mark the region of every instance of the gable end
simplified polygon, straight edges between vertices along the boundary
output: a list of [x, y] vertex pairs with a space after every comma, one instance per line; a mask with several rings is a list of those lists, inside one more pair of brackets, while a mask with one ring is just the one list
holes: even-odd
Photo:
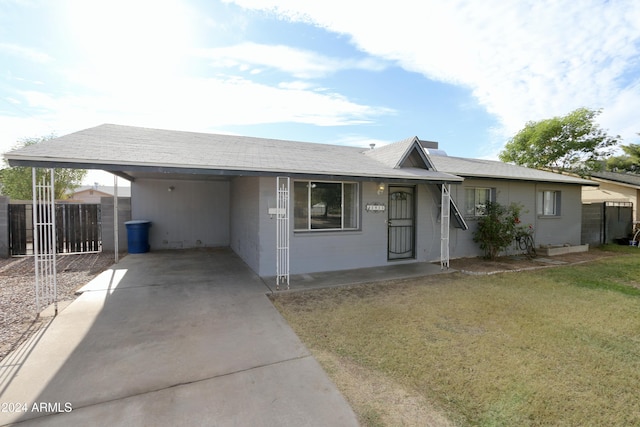
[[419, 140], [416, 137], [414, 141], [406, 152], [402, 159], [398, 163], [398, 168], [404, 168], [408, 167], [415, 168], [419, 168], [429, 170], [436, 170], [433, 164], [426, 153], [421, 144]]

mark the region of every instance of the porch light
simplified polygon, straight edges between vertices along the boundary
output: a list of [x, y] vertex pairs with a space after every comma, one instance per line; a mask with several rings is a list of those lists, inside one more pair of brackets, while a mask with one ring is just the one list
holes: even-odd
[[381, 181], [378, 185], [377, 192], [378, 195], [382, 195], [384, 193], [385, 189], [385, 184], [382, 182]]
[[169, 186], [168, 188], [168, 192], [171, 192], [175, 190], [175, 187], [173, 186]]

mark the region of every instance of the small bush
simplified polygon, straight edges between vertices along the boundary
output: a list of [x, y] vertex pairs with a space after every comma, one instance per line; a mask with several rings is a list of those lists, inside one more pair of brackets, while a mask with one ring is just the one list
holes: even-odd
[[479, 243], [480, 247], [484, 252], [486, 258], [490, 259], [494, 259], [513, 242], [516, 235], [519, 231], [519, 217], [521, 210], [521, 206], [514, 204], [508, 206], [504, 206], [494, 202], [488, 202], [486, 206], [486, 215], [480, 218], [478, 222], [478, 226], [473, 238], [474, 242]]

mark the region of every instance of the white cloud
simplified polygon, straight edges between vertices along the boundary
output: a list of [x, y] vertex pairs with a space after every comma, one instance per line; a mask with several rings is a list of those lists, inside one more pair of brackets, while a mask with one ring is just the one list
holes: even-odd
[[351, 1], [319, 2], [292, 0], [234, 0], [241, 7], [266, 11], [285, 19], [310, 23], [334, 32], [348, 35], [357, 47], [370, 55], [396, 62], [406, 69], [421, 73], [431, 79], [468, 87], [483, 107], [498, 118], [503, 127], [502, 134], [513, 134], [527, 122], [564, 114], [578, 107], [604, 108], [605, 114], [600, 118], [622, 129], [610, 129], [612, 133], [628, 133], [627, 129], [636, 120], [624, 106], [637, 107], [639, 76], [637, 72], [640, 42], [640, 2], [629, 0], [604, 2], [595, 0], [575, 2], [539, 1], [506, 2], [502, 0], [490, 0], [482, 2], [398, 0], [392, 3]]
[[299, 80], [295, 80], [297, 81], [282, 82], [278, 84], [278, 87], [284, 89], [301, 90], [305, 90], [312, 89], [314, 86], [310, 83], [303, 81]]
[[381, 71], [385, 66], [380, 62], [370, 58], [360, 59], [343, 59], [327, 57], [311, 51], [298, 49], [282, 45], [268, 45], [249, 42], [245, 42], [237, 45], [220, 48], [194, 50], [194, 54], [210, 59], [215, 67], [228, 67], [249, 68], [249, 65], [267, 67], [288, 73], [297, 78], [303, 79], [323, 77], [345, 69], [355, 69]]
[[[281, 88], [260, 84], [241, 78], [184, 78], [175, 80], [160, 91], [154, 79], [148, 82], [134, 81], [124, 83], [120, 81], [90, 81], [90, 76], [83, 76], [82, 84], [95, 88], [102, 84], [102, 91], [89, 95], [57, 95], [36, 91], [18, 92], [24, 106], [33, 112], [32, 119], [24, 119], [25, 123], [38, 122], [40, 127], [53, 126], [59, 135], [104, 123], [113, 123], [197, 131], [210, 131], [218, 127], [233, 125], [248, 125], [270, 123], [295, 123], [334, 126], [368, 123], [380, 115], [394, 114], [393, 110], [368, 106], [353, 102], [338, 94], [308, 90], [304, 85], [285, 85]], [[30, 133], [21, 136], [31, 136], [36, 128], [30, 129], [28, 125], [14, 126], [10, 128]], [[14, 135], [0, 135], [5, 140], [15, 140]]]
[[51, 57], [45, 53], [29, 47], [23, 46], [17, 44], [7, 43], [0, 43], [0, 52], [2, 52], [38, 63], [46, 63], [51, 61]]

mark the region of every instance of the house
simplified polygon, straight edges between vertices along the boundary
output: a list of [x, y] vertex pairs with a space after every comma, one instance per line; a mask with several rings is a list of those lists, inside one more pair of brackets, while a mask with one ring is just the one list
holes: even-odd
[[497, 161], [432, 155], [431, 159], [438, 170], [453, 173], [466, 179], [461, 186], [452, 187], [452, 196], [460, 206], [464, 207], [463, 213], [465, 220], [469, 225], [469, 233], [455, 233], [456, 239], [450, 239], [452, 257], [466, 257], [479, 255], [477, 244], [472, 242], [472, 235], [476, 228], [477, 221], [482, 215], [482, 210], [477, 208], [487, 199], [505, 205], [515, 203], [522, 206], [520, 219], [522, 224], [533, 226], [535, 246], [581, 245], [581, 224], [582, 210], [581, 203], [582, 187], [587, 186], [598, 186], [594, 182], [566, 175], [522, 167]]
[[[90, 187], [86, 185], [77, 187], [69, 196], [67, 200], [79, 203], [100, 203], [102, 197], [114, 197], [115, 191], [115, 186], [102, 186], [96, 183]], [[130, 197], [130, 187], [126, 186], [118, 186], [118, 197]]]
[[588, 186], [583, 188], [582, 193], [582, 199], [584, 203], [598, 203], [605, 202], [621, 204], [632, 204], [633, 214], [633, 221], [638, 222], [640, 219], [638, 216], [637, 206], [640, 199], [640, 175], [637, 174], [602, 171], [603, 172], [592, 172], [591, 179], [599, 184], [599, 187]]
[[446, 156], [435, 143], [412, 137], [393, 144], [371, 149], [260, 138], [151, 129], [105, 124], [5, 154], [10, 164], [46, 167], [73, 167], [105, 170], [131, 181], [131, 218], [151, 220], [150, 241], [151, 250], [223, 246], [230, 247], [260, 276], [348, 269], [440, 260], [480, 255], [479, 246], [471, 239], [483, 206], [490, 199], [503, 204], [518, 203], [523, 205], [522, 222], [534, 226], [536, 244], [581, 244], [581, 186], [598, 185], [588, 180], [491, 161]]

